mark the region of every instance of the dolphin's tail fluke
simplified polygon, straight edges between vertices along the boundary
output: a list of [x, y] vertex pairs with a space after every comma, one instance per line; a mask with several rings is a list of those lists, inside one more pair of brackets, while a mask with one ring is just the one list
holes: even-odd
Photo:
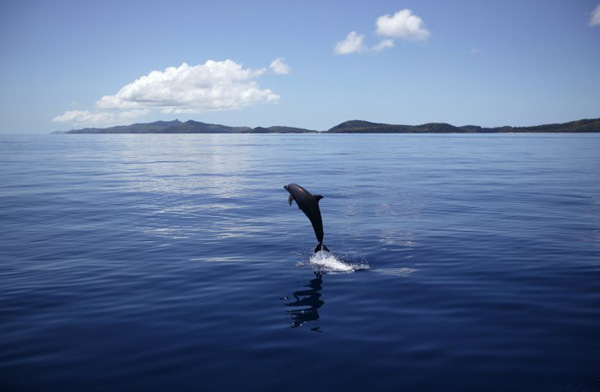
[[328, 252], [330, 252], [328, 248], [321, 242], [319, 242], [315, 248], [314, 251], [314, 253], [316, 253], [320, 251], [324, 250]]

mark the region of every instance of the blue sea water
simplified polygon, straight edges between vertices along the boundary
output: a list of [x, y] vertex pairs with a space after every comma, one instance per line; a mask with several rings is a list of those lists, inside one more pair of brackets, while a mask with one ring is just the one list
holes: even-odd
[[[346, 391], [600, 391], [600, 135], [547, 134], [457, 135], [305, 135], [90, 135], [0, 136], [0, 390], [5, 391]], [[295, 182], [325, 197], [320, 202], [329, 254], [312, 255], [316, 240], [309, 221], [295, 205], [289, 207], [283, 185]]]

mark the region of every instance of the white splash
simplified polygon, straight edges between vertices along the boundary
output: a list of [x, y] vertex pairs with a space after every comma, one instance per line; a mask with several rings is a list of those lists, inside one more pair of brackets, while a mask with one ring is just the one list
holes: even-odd
[[307, 264], [316, 268], [321, 271], [330, 272], [353, 272], [358, 270], [362, 270], [369, 269], [369, 266], [365, 264], [349, 264], [339, 259], [331, 253], [326, 251], [319, 251], [311, 256]]

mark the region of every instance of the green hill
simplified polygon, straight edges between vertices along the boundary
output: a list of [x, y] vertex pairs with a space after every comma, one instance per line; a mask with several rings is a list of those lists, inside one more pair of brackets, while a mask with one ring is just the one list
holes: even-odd
[[508, 126], [487, 128], [478, 126], [470, 125], [458, 127], [444, 123], [430, 123], [419, 125], [396, 125], [370, 122], [357, 120], [347, 121], [340, 124], [328, 130], [327, 133], [533, 133], [537, 132], [574, 133], [600, 132], [600, 119], [585, 119], [581, 120], [559, 124], [550, 124], [527, 127], [514, 127]]
[[159, 121], [151, 123], [141, 124], [135, 124], [124, 126], [119, 126], [104, 128], [87, 128], [69, 131], [64, 133], [71, 134], [120, 134], [124, 133], [135, 134], [153, 133], [163, 134], [198, 133], [315, 133], [316, 131], [306, 129], [280, 126], [275, 126], [267, 128], [259, 127], [254, 128], [248, 127], [233, 127], [217, 124], [209, 124], [191, 120], [184, 122], [177, 120], [172, 121]]

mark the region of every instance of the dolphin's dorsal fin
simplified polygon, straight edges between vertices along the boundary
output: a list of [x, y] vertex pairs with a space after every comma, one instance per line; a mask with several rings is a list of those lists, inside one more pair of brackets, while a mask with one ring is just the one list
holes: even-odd
[[319, 200], [323, 198], [323, 196], [321, 195], [316, 194], [312, 196], [316, 199], [317, 202], [321, 201]]
[[291, 194], [288, 199], [289, 205], [291, 206], [292, 204], [292, 200], [293, 202], [294, 198]]

